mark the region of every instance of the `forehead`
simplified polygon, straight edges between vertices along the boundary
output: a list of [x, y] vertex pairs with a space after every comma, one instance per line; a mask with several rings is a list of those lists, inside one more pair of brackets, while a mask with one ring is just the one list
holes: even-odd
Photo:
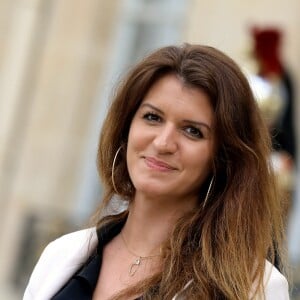
[[209, 97], [202, 89], [185, 84], [183, 80], [174, 74], [168, 74], [157, 80], [149, 89], [142, 101], [141, 106], [145, 103], [154, 105], [166, 113], [177, 113], [183, 116], [187, 115], [193, 118], [200, 119], [209, 123], [212, 123], [214, 117], [213, 108]]
[[143, 99], [147, 97], [151, 94], [159, 90], [159, 92], [171, 92], [171, 90], [173, 90], [179, 92], [194, 94], [198, 93], [205, 94], [205, 95], [210, 101], [208, 94], [201, 87], [195, 86], [185, 81], [185, 79], [174, 73], [168, 73], [156, 79], [154, 82], [145, 93], [145, 97]]

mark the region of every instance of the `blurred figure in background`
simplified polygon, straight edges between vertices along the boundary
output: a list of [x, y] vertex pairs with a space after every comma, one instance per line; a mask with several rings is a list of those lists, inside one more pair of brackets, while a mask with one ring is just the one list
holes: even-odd
[[294, 107], [295, 103], [293, 82], [290, 74], [282, 61], [280, 53], [281, 47], [282, 34], [280, 30], [276, 28], [263, 28], [261, 29], [254, 27], [252, 33], [254, 43], [253, 52], [257, 65], [257, 75], [262, 78], [272, 91], [269, 96], [259, 103], [262, 111], [267, 121], [272, 138], [272, 142], [274, 151], [273, 156], [273, 160], [275, 167], [278, 171], [279, 180], [283, 188], [288, 192], [293, 191], [293, 173], [296, 162], [296, 146], [294, 122]]
[[264, 91], [259, 95], [258, 100], [260, 108], [267, 121], [272, 138], [273, 148], [272, 158], [279, 182], [287, 201], [286, 206], [286, 210], [288, 229], [288, 248], [290, 261], [294, 266], [300, 263], [300, 201], [299, 188], [296, 184], [297, 166], [297, 145], [295, 129], [295, 97], [292, 77], [281, 58], [282, 36], [281, 30], [275, 27], [263, 28], [255, 28], [251, 32], [254, 44], [253, 51], [257, 66], [256, 89], [260, 85]]

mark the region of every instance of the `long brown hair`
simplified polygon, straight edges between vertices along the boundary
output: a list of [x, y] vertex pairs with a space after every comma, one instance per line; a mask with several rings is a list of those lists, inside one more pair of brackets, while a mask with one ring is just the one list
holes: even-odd
[[[178, 220], [170, 237], [165, 246], [162, 272], [125, 291], [123, 295], [142, 293], [146, 299], [171, 299], [188, 282], [192, 280], [186, 292], [187, 299], [248, 299], [254, 281], [258, 283], [256, 293], [261, 292], [266, 258], [273, 262], [275, 253], [280, 259], [283, 234], [282, 209], [275, 182], [272, 168], [269, 162], [271, 147], [269, 133], [263, 121], [247, 80], [235, 62], [220, 51], [207, 46], [185, 44], [179, 47], [171, 46], [162, 48], [149, 55], [136, 65], [119, 85], [102, 129], [98, 153], [98, 166], [105, 192], [101, 209], [97, 213], [97, 226], [101, 226], [107, 222], [126, 217], [126, 212], [119, 215], [104, 218], [100, 217], [103, 208], [107, 206], [116, 192], [125, 201], [130, 201], [135, 193], [126, 167], [126, 143], [131, 121], [145, 95], [154, 82], [166, 74], [175, 73], [186, 85], [198, 88], [208, 94], [215, 113], [215, 132], [217, 144], [213, 164], [213, 173], [215, 177], [213, 189], [205, 208], [201, 206]], [[122, 147], [114, 168], [115, 191], [112, 182], [112, 163], [118, 147]]]

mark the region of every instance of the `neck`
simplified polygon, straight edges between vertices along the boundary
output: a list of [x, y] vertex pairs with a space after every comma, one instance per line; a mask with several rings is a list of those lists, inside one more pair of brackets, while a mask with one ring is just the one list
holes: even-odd
[[162, 245], [166, 240], [172, 231], [177, 220], [186, 212], [192, 209], [192, 207], [187, 207], [185, 200], [174, 202], [165, 200], [165, 201], [154, 199], [149, 199], [137, 193], [134, 198], [129, 207], [129, 213], [128, 218], [122, 232], [127, 244], [128, 248], [139, 256], [146, 256], [158, 254]]

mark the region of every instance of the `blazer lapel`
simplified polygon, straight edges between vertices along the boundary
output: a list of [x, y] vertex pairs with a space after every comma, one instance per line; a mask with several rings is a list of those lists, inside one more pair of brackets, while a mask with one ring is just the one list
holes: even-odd
[[98, 243], [96, 228], [90, 228], [65, 235], [52, 242], [46, 247], [34, 269], [24, 295], [23, 300], [47, 300], [54, 296], [80, 268], [94, 251]]

